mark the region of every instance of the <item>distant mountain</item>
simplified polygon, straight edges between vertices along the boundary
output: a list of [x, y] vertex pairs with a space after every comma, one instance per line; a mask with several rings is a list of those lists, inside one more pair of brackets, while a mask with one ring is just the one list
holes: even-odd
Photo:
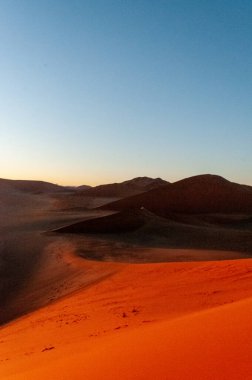
[[63, 187], [58, 185], [47, 182], [42, 181], [24, 180], [18, 180], [0, 179], [0, 191], [3, 190], [7, 191], [8, 190], [15, 190], [30, 193], [45, 193], [62, 192], [67, 190]]
[[144, 193], [113, 202], [102, 207], [103, 209], [120, 210], [137, 209], [143, 207], [161, 216], [167, 216], [171, 213], [198, 214], [203, 213], [252, 213], [252, 187], [246, 185], [242, 185], [231, 182], [219, 176], [207, 174], [191, 177]]
[[145, 192], [154, 189], [170, 184], [166, 181], [165, 181], [160, 178], [155, 178], [155, 179], [147, 177], [139, 177], [129, 180], [119, 183], [101, 185], [87, 189], [81, 190], [76, 194], [82, 195], [98, 197], [119, 198], [127, 197]]

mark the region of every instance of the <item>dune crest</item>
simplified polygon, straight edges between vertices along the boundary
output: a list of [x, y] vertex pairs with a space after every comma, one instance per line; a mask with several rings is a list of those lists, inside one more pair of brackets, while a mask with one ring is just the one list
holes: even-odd
[[121, 200], [116, 201], [102, 207], [107, 209], [119, 210], [139, 208], [143, 206], [151, 211], [163, 216], [168, 216], [172, 212], [192, 214], [211, 213], [252, 213], [252, 187], [231, 182], [221, 177], [213, 175], [200, 175], [181, 180], [172, 184], [138, 195]]

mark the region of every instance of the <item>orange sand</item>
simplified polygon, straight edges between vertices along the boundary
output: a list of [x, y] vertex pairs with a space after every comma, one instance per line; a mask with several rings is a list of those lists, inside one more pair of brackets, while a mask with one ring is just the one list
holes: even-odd
[[146, 264], [129, 265], [125, 264], [98, 263], [85, 261], [85, 266], [92, 270], [100, 265], [109, 269], [113, 266], [113, 274], [83, 289], [29, 315], [12, 322], [0, 330], [0, 379], [83, 379], [87, 380], [106, 379], [173, 379], [252, 379], [252, 332], [251, 323], [252, 301], [252, 259], [235, 261]]

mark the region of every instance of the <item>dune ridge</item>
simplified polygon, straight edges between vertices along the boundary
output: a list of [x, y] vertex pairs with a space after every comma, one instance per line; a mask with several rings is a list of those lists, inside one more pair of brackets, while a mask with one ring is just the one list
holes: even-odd
[[66, 188], [62, 186], [55, 184], [43, 181], [31, 180], [19, 180], [1, 179], [0, 177], [0, 189], [5, 188], [11, 190], [16, 190], [24, 192], [33, 193], [45, 193], [62, 192], [66, 191]]
[[143, 194], [137, 195], [113, 202], [101, 207], [116, 210], [134, 209], [144, 207], [153, 212], [163, 216], [169, 216], [171, 212], [190, 214], [213, 213], [225, 213], [229, 214], [236, 213], [252, 213], [252, 187], [246, 185], [242, 185], [231, 182], [219, 176], [209, 174], [190, 177], [160, 188], [152, 190]]
[[152, 189], [161, 187], [170, 183], [160, 178], [138, 177], [130, 180], [127, 180], [120, 183], [116, 183], [100, 185], [91, 188], [78, 191], [77, 195], [79, 196], [83, 195], [86, 196], [105, 197], [109, 198], [110, 197], [121, 198], [141, 193], [148, 191]]

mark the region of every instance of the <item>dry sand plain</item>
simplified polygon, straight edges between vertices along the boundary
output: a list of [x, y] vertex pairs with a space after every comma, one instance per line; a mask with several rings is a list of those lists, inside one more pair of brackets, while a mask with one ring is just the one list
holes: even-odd
[[250, 318], [252, 307], [252, 260], [248, 251], [211, 249], [207, 246], [200, 249], [180, 247], [167, 247], [167, 235], [158, 240], [156, 235], [144, 246], [143, 241], [153, 222], [143, 226], [140, 244], [136, 244], [136, 231], [119, 236], [64, 234], [51, 232], [56, 229], [83, 220], [108, 214], [106, 210], [87, 210], [87, 204], [98, 205], [103, 203], [101, 199], [83, 199], [80, 208], [76, 209], [75, 198], [64, 195], [34, 194], [21, 193], [17, 191], [1, 191], [1, 222], [1, 309], [0, 352], [0, 379], [7, 379], [120, 379], [252, 379], [252, 333]]

